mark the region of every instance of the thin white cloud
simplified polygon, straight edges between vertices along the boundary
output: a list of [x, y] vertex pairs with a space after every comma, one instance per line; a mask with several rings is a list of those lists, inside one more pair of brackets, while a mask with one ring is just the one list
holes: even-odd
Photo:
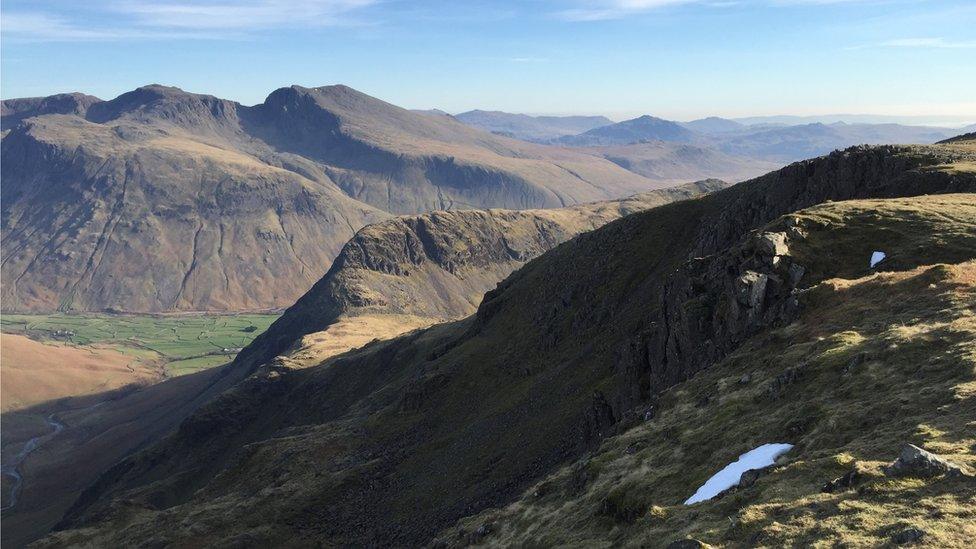
[[376, 0], [282, 0], [218, 1], [193, 2], [189, 1], [161, 1], [129, 0], [116, 5], [119, 12], [133, 17], [137, 23], [149, 27], [193, 29], [212, 29], [249, 30], [282, 27], [311, 27], [340, 24], [345, 16], [358, 9], [374, 4]]
[[578, 7], [562, 10], [556, 13], [559, 18], [570, 21], [596, 21], [618, 19], [636, 13], [672, 6], [695, 3], [701, 3], [702, 0], [599, 0], [577, 3]]
[[145, 29], [99, 28], [87, 27], [74, 23], [64, 18], [43, 13], [24, 12], [20, 13], [4, 13], [0, 23], [0, 31], [5, 39], [15, 41], [105, 41], [144, 38], [175, 38], [180, 36], [173, 33], [152, 31]]
[[597, 21], [618, 19], [637, 14], [675, 6], [695, 4], [716, 8], [724, 8], [742, 5], [753, 4], [772, 6], [791, 6], [809, 4], [832, 4], [875, 3], [886, 3], [900, 0], [577, 0], [572, 3], [575, 7], [559, 10], [555, 14], [558, 18], [570, 21]]
[[939, 37], [933, 38], [905, 38], [886, 41], [877, 45], [884, 47], [909, 48], [929, 48], [952, 49], [963, 49], [976, 48], [976, 41], [952, 41]]
[[976, 41], [956, 41], [950, 40], [940, 37], [914, 37], [912, 38], [905, 38], [893, 39], [875, 43], [856, 45], [844, 48], [847, 50], [859, 50], [883, 48], [928, 49], [976, 49]]
[[[188, 0], [121, 0], [103, 8], [91, 8], [85, 13], [90, 17], [71, 19], [64, 16], [40, 11], [4, 11], [0, 23], [4, 39], [16, 41], [97, 41], [173, 39], [240, 39], [246, 37], [246, 32], [277, 28], [306, 28], [358, 24], [353, 18], [354, 11], [376, 4], [378, 0], [248, 0], [232, 2], [227, 0], [192, 1]], [[96, 25], [90, 21], [112, 21]]]

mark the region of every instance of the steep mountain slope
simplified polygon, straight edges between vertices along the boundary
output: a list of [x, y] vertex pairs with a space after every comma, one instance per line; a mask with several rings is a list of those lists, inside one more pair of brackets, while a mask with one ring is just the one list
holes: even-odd
[[539, 146], [474, 130], [449, 117], [427, 115], [403, 109], [342, 86], [307, 89], [295, 86], [273, 92], [264, 103], [247, 111], [247, 130], [281, 151], [300, 155], [321, 164], [327, 175], [352, 197], [397, 214], [415, 213], [436, 209], [500, 207], [516, 208], [553, 207], [623, 196], [654, 187], [654, 183], [617, 167], [576, 152]]
[[365, 224], [399, 213], [470, 207], [551, 207], [628, 195], [660, 185], [592, 155], [528, 144], [477, 131], [447, 117], [435, 117], [404, 110], [342, 86], [310, 89], [295, 86], [275, 91], [260, 106], [246, 107], [210, 96], [155, 85], [143, 87], [105, 102], [79, 95], [4, 102], [4, 111], [18, 121], [2, 140], [3, 290], [3, 310], [33, 311], [118, 309], [132, 311], [269, 309], [288, 305], [325, 272], [343, 243]]
[[314, 181], [242, 153], [205, 144], [174, 128], [149, 128], [124, 122], [112, 125], [92, 123], [77, 117], [50, 115], [30, 119], [3, 139], [3, 308], [8, 311], [93, 310], [112, 309], [132, 311], [265, 309], [284, 306], [323, 273], [342, 244], [361, 226], [389, 215], [348, 197], [331, 184]]
[[[976, 153], [964, 146], [856, 148], [795, 165], [702, 198], [670, 204], [629, 216], [566, 242], [526, 265], [485, 296], [475, 317], [368, 346], [313, 368], [291, 370], [273, 365], [257, 368], [249, 378], [191, 415], [169, 439], [122, 462], [104, 475], [75, 505], [50, 543], [132, 544], [149, 542], [336, 544], [418, 545], [464, 516], [508, 503], [534, 482], [579, 456], [599, 440], [623, 429], [664, 391], [727, 357], [753, 336], [794, 320], [800, 310], [792, 291], [838, 275], [856, 278], [870, 273], [866, 258], [874, 245], [852, 230], [846, 239], [827, 233], [825, 242], [839, 242], [833, 258], [812, 245], [814, 263], [782, 256], [777, 237], [749, 234], [784, 215], [830, 200], [976, 191], [976, 173], [966, 168]], [[909, 269], [928, 261], [959, 261], [976, 255], [972, 196], [932, 197], [945, 202], [920, 220], [894, 214], [897, 224], [869, 234], [891, 235], [892, 269]], [[791, 225], [786, 218], [768, 229], [778, 233]], [[942, 215], [949, 205], [958, 215]]]
[[577, 135], [559, 138], [556, 142], [567, 145], [578, 146], [593, 146], [624, 145], [649, 141], [661, 141], [683, 143], [690, 143], [700, 141], [700, 135], [684, 127], [678, 123], [650, 116], [645, 115], [640, 117], [606, 126], [596, 128]]
[[685, 176], [693, 174], [699, 178], [716, 178], [729, 181], [739, 181], [750, 178], [780, 167], [782, 163], [733, 156], [722, 152], [712, 147], [690, 144], [671, 143], [663, 141], [654, 141], [644, 143], [599, 147], [585, 147], [578, 150], [598, 155], [624, 168], [654, 180], [662, 180], [681, 181]]
[[[936, 248], [918, 269], [823, 281], [802, 294], [804, 311], [795, 323], [754, 336], [721, 363], [660, 395], [648, 420], [604, 441], [596, 452], [564, 467], [527, 489], [515, 503], [465, 519], [440, 535], [441, 546], [624, 546], [663, 547], [687, 537], [718, 547], [895, 546], [919, 536], [927, 547], [966, 547], [976, 534], [972, 517], [976, 478], [925, 473], [901, 477], [885, 472], [907, 442], [926, 449], [972, 473], [976, 471], [976, 442], [971, 425], [976, 413], [976, 263], [926, 265], [946, 248]], [[831, 236], [829, 227], [873, 231], [912, 216], [921, 219], [944, 215], [946, 202], [932, 196], [916, 201], [852, 201], [806, 211], [799, 219], [829, 223], [815, 238]], [[771, 441], [792, 443], [795, 447], [771, 468], [736, 478], [738, 485], [714, 500], [690, 506], [681, 504], [708, 478], [743, 453]], [[852, 258], [864, 266], [863, 249]], [[967, 200], [971, 222], [974, 196]], [[910, 258], [915, 249], [899, 250]]]
[[647, 192], [625, 199], [550, 210], [473, 210], [438, 212], [410, 217], [400, 217], [365, 227], [348, 242], [327, 274], [237, 359], [239, 363], [263, 363], [291, 348], [298, 348], [289, 354], [289, 364], [321, 360], [382, 336], [391, 337], [415, 328], [464, 317], [474, 313], [484, 293], [522, 265], [577, 234], [597, 228], [617, 218], [674, 201], [692, 198], [728, 186], [719, 180], [708, 180], [664, 190]]
[[602, 116], [533, 116], [495, 111], [473, 110], [455, 115], [456, 119], [467, 125], [496, 134], [528, 141], [545, 142], [562, 136], [578, 134], [599, 127], [614, 124], [611, 120]]
[[939, 144], [965, 143], [969, 142], [972, 143], [976, 143], [976, 132], [970, 132], [939, 141]]

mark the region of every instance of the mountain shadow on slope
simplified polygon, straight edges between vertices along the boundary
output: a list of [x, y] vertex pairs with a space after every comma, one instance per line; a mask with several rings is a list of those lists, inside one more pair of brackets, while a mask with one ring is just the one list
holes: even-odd
[[[972, 149], [954, 146], [906, 147], [858, 147], [800, 163], [720, 192], [634, 214], [566, 242], [521, 268], [488, 294], [473, 317], [376, 344], [302, 371], [266, 366], [189, 417], [169, 439], [120, 463], [98, 481], [66, 516], [61, 528], [87, 528], [59, 533], [51, 542], [135, 543], [157, 535], [168, 543], [192, 537], [210, 543], [243, 538], [255, 543], [422, 544], [456, 519], [509, 501], [536, 480], [613, 433], [659, 393], [723, 357], [767, 322], [789, 321], [790, 316], [759, 314], [737, 324], [721, 322], [726, 310], [707, 300], [713, 284], [736, 284], [729, 272], [699, 271], [700, 259], [728, 251], [753, 231], [786, 214], [830, 200], [976, 191]], [[715, 324], [710, 345], [689, 335]], [[278, 516], [273, 524], [260, 517]]]

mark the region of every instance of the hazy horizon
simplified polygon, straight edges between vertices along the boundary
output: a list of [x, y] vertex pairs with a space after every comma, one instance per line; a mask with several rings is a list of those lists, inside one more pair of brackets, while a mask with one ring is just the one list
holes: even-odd
[[[748, 125], [756, 124], [793, 125], [820, 123], [829, 125], [838, 122], [850, 124], [896, 124], [954, 128], [958, 128], [976, 124], [976, 115], [969, 116], [963, 115], [915, 115], [901, 116], [884, 113], [840, 113], [826, 112], [822, 114], [807, 114], [785, 113], [755, 114], [740, 116], [725, 116], [718, 114], [703, 112], [700, 116], [673, 119], [680, 122], [686, 122], [713, 117], [730, 119]], [[417, 107], [406, 105], [397, 105], [406, 108], [416, 110], [439, 110], [455, 115], [471, 111], [502, 112], [536, 117], [551, 116], [559, 117], [578, 116], [603, 116], [614, 122], [618, 122], [646, 115], [668, 118], [651, 111], [639, 111], [625, 112], [615, 111], [593, 112], [530, 112], [506, 111], [475, 106], [469, 109], [450, 111], [436, 107]], [[84, 93], [90, 95], [96, 95], [82, 90], [64, 90], [52, 92], [43, 96], [65, 93]], [[99, 96], [103, 100], [107, 100], [137, 88], [132, 88], [111, 96]], [[10, 96], [2, 94], [2, 100], [22, 98], [31, 96]], [[202, 90], [183, 90], [192, 93], [214, 95]], [[246, 105], [253, 105], [261, 102], [249, 103], [226, 97], [221, 98], [234, 100]], [[158, 84], [166, 86], [170, 84]]]
[[949, 126], [976, 122], [976, 103], [969, 92], [976, 84], [976, 43], [970, 30], [976, 25], [976, 5], [962, 0], [753, 0], [731, 1], [667, 0], [541, 0], [534, 2], [412, 2], [369, 0], [249, 0], [241, 2], [177, 0], [73, 3], [56, 0], [8, 0], [2, 5], [2, 98], [13, 98], [79, 91], [107, 99], [152, 81], [250, 104], [260, 103], [271, 90], [294, 83], [311, 86], [340, 82], [397, 105], [415, 109], [437, 108], [454, 113], [477, 109], [533, 114], [604, 115], [616, 120], [647, 114], [680, 121], [712, 116], [731, 118], [786, 115], [821, 116], [848, 113], [908, 117]]

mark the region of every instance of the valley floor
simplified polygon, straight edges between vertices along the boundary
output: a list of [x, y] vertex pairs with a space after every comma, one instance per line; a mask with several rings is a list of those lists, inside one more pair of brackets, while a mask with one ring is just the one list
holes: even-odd
[[[263, 332], [278, 316], [270, 314], [222, 315], [4, 315], [0, 337], [0, 414], [2, 469], [3, 544], [15, 546], [45, 532], [105, 464], [121, 458], [132, 445], [139, 443], [161, 414], [176, 410], [216, 373], [215, 368], [232, 360], [237, 351]], [[89, 467], [64, 467], [86, 452], [99, 454]], [[120, 445], [119, 432], [135, 438]]]

